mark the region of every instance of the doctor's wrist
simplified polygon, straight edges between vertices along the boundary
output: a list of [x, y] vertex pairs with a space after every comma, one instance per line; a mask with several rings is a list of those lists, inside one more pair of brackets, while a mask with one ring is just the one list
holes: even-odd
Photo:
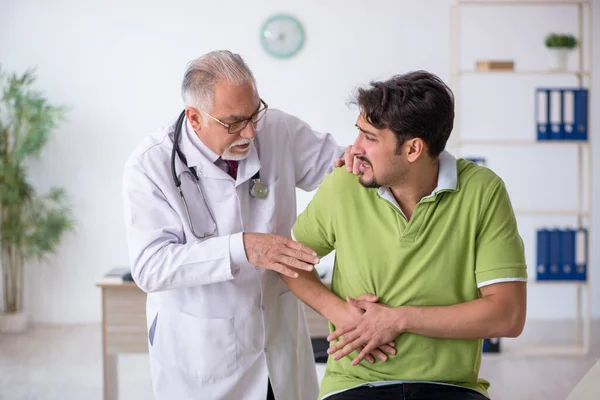
[[230, 260], [232, 267], [233, 272], [234, 268], [239, 269], [239, 266], [248, 263], [247, 255], [245, 249], [243, 236], [245, 232], [240, 232], [230, 235], [229, 248], [230, 256]]

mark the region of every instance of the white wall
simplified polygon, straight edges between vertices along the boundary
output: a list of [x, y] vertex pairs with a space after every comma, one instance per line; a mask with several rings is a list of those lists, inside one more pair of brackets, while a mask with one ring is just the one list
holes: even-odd
[[[49, 265], [31, 265], [28, 276], [27, 307], [35, 322], [70, 323], [100, 321], [100, 295], [93, 283], [108, 269], [127, 264], [121, 193], [122, 164], [136, 144], [147, 134], [174, 117], [180, 108], [179, 87], [183, 70], [189, 60], [209, 50], [227, 48], [242, 54], [257, 77], [260, 94], [270, 105], [300, 116], [319, 130], [332, 132], [341, 144], [353, 141], [355, 111], [346, 105], [353, 88], [370, 80], [414, 69], [427, 69], [449, 81], [449, 0], [426, 1], [356, 0], [341, 2], [309, 0], [248, 2], [231, 0], [214, 1], [94, 0], [18, 1], [0, 0], [0, 62], [5, 70], [20, 72], [37, 65], [40, 87], [53, 102], [68, 105], [72, 111], [39, 161], [33, 163], [30, 175], [41, 192], [53, 185], [64, 186], [71, 195], [78, 226], [75, 234], [69, 235]], [[550, 62], [541, 45], [546, 30], [545, 19], [552, 28], [571, 27], [570, 16], [547, 9], [525, 9], [503, 21], [484, 13], [481, 20], [471, 13], [465, 14], [465, 41], [479, 50], [462, 52], [462, 62], [468, 66], [478, 57], [502, 56], [516, 59], [519, 66], [543, 65]], [[303, 22], [307, 35], [305, 47], [296, 58], [281, 61], [270, 57], [259, 47], [258, 30], [265, 18], [277, 12], [292, 12]], [[515, 201], [530, 203], [537, 192], [520, 192], [518, 179], [524, 168], [513, 160], [531, 158], [531, 168], [566, 157], [562, 150], [543, 154], [506, 149], [489, 158], [492, 167], [505, 177]], [[531, 289], [529, 317], [573, 317], [572, 287]], [[464, 134], [505, 135], [508, 121], [478, 107], [479, 94], [465, 98], [465, 115], [481, 117], [470, 122]], [[510, 46], [489, 31], [494, 23], [508, 35], [507, 21], [532, 30], [528, 42], [534, 50], [521, 48], [521, 36]], [[516, 120], [522, 127], [511, 134], [529, 136], [530, 105], [527, 100]], [[498, 91], [494, 101], [505, 106], [517, 101], [501, 82], [491, 82]], [[595, 316], [600, 315], [600, 273], [592, 274]], [[562, 185], [550, 182], [546, 192], [554, 198], [564, 193]], [[532, 258], [533, 234], [526, 227], [523, 233]], [[481, 87], [482, 82], [466, 82], [463, 92]], [[594, 177], [594, 194], [600, 194], [600, 173]], [[310, 200], [310, 193], [299, 197], [300, 210]], [[592, 112], [594, 125], [599, 127], [598, 112]], [[594, 228], [600, 229], [600, 218], [594, 217]], [[596, 154], [600, 154], [600, 140], [594, 143]], [[536, 179], [536, 175], [521, 175], [522, 179]], [[595, 51], [596, 64], [600, 66], [599, 51]], [[596, 16], [596, 37], [600, 25]]]

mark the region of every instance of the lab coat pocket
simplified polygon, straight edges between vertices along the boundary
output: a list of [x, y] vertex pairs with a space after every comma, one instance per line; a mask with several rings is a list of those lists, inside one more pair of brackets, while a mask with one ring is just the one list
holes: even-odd
[[[277, 179], [272, 183], [266, 184], [268, 191], [266, 198], [257, 198], [253, 196], [250, 196], [251, 215], [253, 215], [254, 230], [257, 232], [272, 233], [273, 229], [272, 224], [275, 219], [277, 210], [276, 205], [277, 204], [276, 197], [277, 193], [276, 190], [279, 179]], [[254, 185], [251, 181], [249, 185]]]
[[156, 359], [161, 363], [178, 369], [182, 372], [199, 378], [203, 382], [213, 382], [229, 376], [237, 370], [237, 352], [235, 340], [234, 322], [233, 318], [199, 318], [183, 312], [163, 309], [157, 324], [153, 348]]
[[296, 199], [293, 196], [295, 189], [294, 187], [286, 188], [286, 183], [284, 178], [277, 178], [274, 182], [267, 185], [268, 189], [268, 196], [264, 199], [259, 199], [252, 197], [252, 202], [253, 212], [256, 216], [255, 221], [263, 226], [257, 227], [259, 232], [275, 233], [284, 236], [289, 236], [291, 227], [296, 216], [294, 204]]

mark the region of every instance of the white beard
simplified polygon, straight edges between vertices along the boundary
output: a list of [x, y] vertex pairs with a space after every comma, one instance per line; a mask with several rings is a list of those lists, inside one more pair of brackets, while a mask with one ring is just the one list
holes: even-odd
[[230, 145], [223, 153], [221, 157], [224, 160], [228, 160], [239, 161], [247, 158], [250, 152], [251, 146], [249, 146], [245, 152], [233, 151], [231, 150], [236, 146], [238, 146], [252, 143], [254, 139], [241, 138]]

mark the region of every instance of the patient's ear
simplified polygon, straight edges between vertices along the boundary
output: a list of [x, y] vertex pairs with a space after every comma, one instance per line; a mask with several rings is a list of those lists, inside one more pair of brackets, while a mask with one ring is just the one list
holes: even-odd
[[426, 146], [424, 141], [420, 138], [413, 138], [405, 141], [403, 145], [403, 150], [405, 153], [406, 158], [410, 163], [417, 161], [426, 151]]

